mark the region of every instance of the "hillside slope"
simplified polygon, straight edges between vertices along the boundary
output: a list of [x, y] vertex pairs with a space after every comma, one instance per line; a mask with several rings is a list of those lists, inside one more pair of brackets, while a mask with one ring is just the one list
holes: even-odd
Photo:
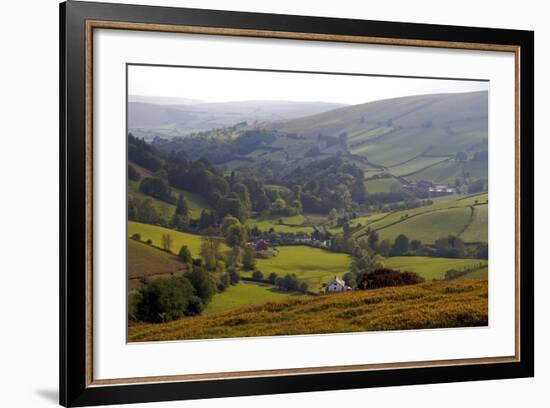
[[218, 338], [304, 334], [417, 329], [485, 326], [488, 324], [487, 280], [461, 280], [425, 283], [419, 285], [363, 291], [357, 291], [325, 296], [289, 298], [283, 301], [243, 307], [201, 316], [185, 318], [181, 320], [163, 324], [142, 324], [130, 325], [128, 329], [128, 340], [132, 342], [212, 338]]
[[460, 151], [486, 150], [488, 129], [488, 91], [476, 92], [421, 95], [383, 100], [336, 109], [328, 112], [272, 124], [271, 128], [286, 133], [295, 133], [305, 137], [336, 136], [346, 133], [348, 148], [352, 154], [368, 157], [370, 161], [387, 167], [394, 166], [422, 155], [442, 156], [453, 155]]

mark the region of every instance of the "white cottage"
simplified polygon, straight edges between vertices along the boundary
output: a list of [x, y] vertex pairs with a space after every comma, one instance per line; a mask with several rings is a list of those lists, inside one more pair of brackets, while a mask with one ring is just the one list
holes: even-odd
[[341, 292], [353, 289], [345, 283], [342, 279], [336, 276], [335, 275], [334, 279], [329, 282], [326, 287], [326, 291], [329, 293], [337, 292]]

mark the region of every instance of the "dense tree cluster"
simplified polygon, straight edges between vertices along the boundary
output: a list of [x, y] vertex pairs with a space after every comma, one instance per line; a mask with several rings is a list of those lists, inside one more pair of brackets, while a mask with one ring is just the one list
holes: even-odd
[[165, 179], [155, 177], [142, 178], [139, 189], [142, 193], [166, 202], [172, 204], [174, 204], [176, 200], [171, 194], [171, 190], [168, 184]]
[[179, 319], [185, 316], [200, 314], [204, 308], [204, 305], [208, 302], [209, 298], [202, 298], [191, 280], [184, 276], [180, 277], [162, 278], [149, 281], [145, 281], [138, 294], [138, 298], [135, 315], [135, 318], [140, 321], [155, 323], [167, 322]]
[[162, 166], [163, 162], [157, 149], [143, 140], [135, 137], [130, 133], [128, 136], [128, 160], [137, 164], [153, 172], [159, 171]]
[[367, 196], [365, 186], [364, 172], [358, 165], [348, 162], [340, 157], [332, 157], [312, 162], [296, 168], [283, 178], [282, 183], [292, 183], [301, 185], [300, 199], [304, 211], [307, 212], [328, 214], [333, 209], [349, 211], [356, 205], [364, 203]]
[[383, 269], [377, 269], [372, 272], [367, 273], [363, 275], [357, 285], [357, 288], [362, 290], [382, 288], [384, 287], [410, 285], [420, 283], [424, 281], [424, 279], [414, 272], [408, 272], [406, 271], [402, 272], [385, 268]]

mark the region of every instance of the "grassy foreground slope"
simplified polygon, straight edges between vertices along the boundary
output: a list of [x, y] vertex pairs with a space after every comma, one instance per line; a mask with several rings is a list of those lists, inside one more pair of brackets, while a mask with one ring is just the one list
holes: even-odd
[[418, 285], [363, 291], [357, 291], [325, 296], [309, 297], [293, 297], [283, 301], [243, 307], [226, 311], [188, 318], [164, 324], [139, 324], [128, 326], [128, 338], [130, 342], [217, 338], [353, 332], [440, 328], [486, 326], [488, 322], [488, 295], [487, 280], [458, 280], [456, 281], [432, 282]]

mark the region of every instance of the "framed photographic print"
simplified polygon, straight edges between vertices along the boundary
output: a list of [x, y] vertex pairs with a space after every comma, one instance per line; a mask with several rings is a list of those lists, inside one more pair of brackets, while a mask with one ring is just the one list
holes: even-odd
[[60, 403], [75, 406], [343, 389], [412, 384], [534, 376], [533, 279], [533, 153], [534, 33], [525, 31], [95, 3], [71, 1], [61, 4], [60, 141], [61, 156]]

